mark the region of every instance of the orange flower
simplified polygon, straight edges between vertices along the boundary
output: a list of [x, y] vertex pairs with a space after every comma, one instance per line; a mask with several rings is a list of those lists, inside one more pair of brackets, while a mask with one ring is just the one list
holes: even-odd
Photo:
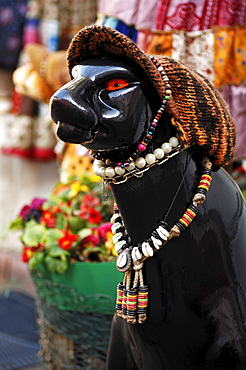
[[65, 250], [69, 250], [72, 246], [73, 242], [77, 240], [79, 236], [78, 235], [70, 234], [69, 232], [65, 231], [64, 232], [63, 231], [64, 235], [62, 238], [58, 239], [58, 243], [60, 247], [61, 248]]

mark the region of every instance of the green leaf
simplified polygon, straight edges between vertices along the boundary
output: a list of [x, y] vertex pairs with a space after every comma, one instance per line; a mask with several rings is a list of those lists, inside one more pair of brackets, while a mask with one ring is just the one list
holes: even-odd
[[26, 224], [26, 228], [24, 232], [23, 233], [22, 238], [21, 238], [24, 244], [31, 247], [34, 246], [38, 246], [39, 243], [43, 243], [45, 241], [46, 235], [46, 229], [43, 225], [37, 224], [33, 219]]
[[63, 215], [65, 214], [60, 213], [56, 213], [56, 228], [59, 229], [64, 230], [66, 229], [67, 217]]
[[63, 232], [60, 230], [56, 228], [52, 229], [47, 229], [46, 232], [46, 247], [50, 245], [57, 245], [57, 240], [61, 238], [63, 236]]
[[51, 272], [55, 272], [56, 270], [56, 258], [52, 257], [48, 255], [47, 255], [44, 260], [45, 263], [47, 267]]
[[66, 258], [62, 258], [60, 259], [49, 256], [46, 256], [45, 259], [45, 263], [48, 269], [52, 272], [56, 272], [61, 274], [65, 272], [66, 271], [68, 267], [68, 263]]
[[45, 254], [44, 252], [35, 252], [31, 258], [30, 258], [28, 262], [28, 266], [30, 270], [35, 270], [38, 264], [43, 262]]
[[59, 260], [57, 260], [56, 271], [57, 273], [62, 274], [66, 271], [68, 267], [68, 263], [67, 259], [62, 258]]
[[24, 223], [22, 217], [18, 217], [18, 218], [10, 223], [9, 228], [11, 230], [19, 230], [23, 228], [24, 227]]
[[54, 244], [52, 245], [46, 246], [46, 248], [47, 254], [53, 257], [60, 257], [64, 255], [65, 256], [67, 256], [71, 254], [67, 251], [62, 249], [58, 246]]
[[81, 239], [83, 239], [89, 236], [89, 234], [90, 236], [92, 232], [91, 229], [87, 228], [85, 228], [81, 230], [78, 232], [78, 236], [79, 235]]
[[73, 216], [69, 219], [68, 223], [71, 230], [73, 234], [77, 234], [79, 231], [80, 230], [84, 228], [86, 224], [85, 220], [83, 220], [79, 217], [77, 216]]

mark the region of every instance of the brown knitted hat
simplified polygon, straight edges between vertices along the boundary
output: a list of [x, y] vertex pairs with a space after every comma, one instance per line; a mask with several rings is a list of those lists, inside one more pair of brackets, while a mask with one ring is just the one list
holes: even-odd
[[[158, 62], [164, 69], [169, 79], [172, 89], [172, 97], [167, 105], [167, 109], [171, 116], [173, 116], [172, 123], [178, 131], [181, 144], [185, 147], [196, 144], [203, 148], [205, 154], [209, 156], [214, 166], [219, 167], [228, 163], [232, 157], [235, 143], [235, 128], [233, 120], [224, 101], [214, 87], [210, 84], [206, 78], [183, 64], [165, 56], [155, 56]], [[141, 67], [149, 76], [152, 82], [159, 94], [161, 99], [163, 99], [165, 90], [164, 83], [158, 70], [147, 54], [144, 53], [134, 42], [124, 35], [114, 29], [103, 26], [94, 25], [84, 28], [77, 33], [72, 40], [68, 50], [68, 65], [70, 73], [74, 66], [86, 60], [103, 56], [113, 56], [128, 58]]]

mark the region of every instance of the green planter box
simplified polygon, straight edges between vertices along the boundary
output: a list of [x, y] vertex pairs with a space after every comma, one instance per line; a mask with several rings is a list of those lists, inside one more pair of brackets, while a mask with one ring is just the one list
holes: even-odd
[[44, 265], [40, 264], [37, 271], [32, 273], [33, 280], [39, 297], [45, 299], [48, 304], [53, 305], [62, 310], [72, 310], [85, 313], [94, 313], [113, 314], [115, 310], [115, 305], [117, 284], [122, 281], [123, 275], [117, 270], [114, 262], [101, 262], [97, 263], [87, 262], [77, 262], [79, 263], [70, 264], [68, 270], [63, 274], [53, 273], [48, 270]]

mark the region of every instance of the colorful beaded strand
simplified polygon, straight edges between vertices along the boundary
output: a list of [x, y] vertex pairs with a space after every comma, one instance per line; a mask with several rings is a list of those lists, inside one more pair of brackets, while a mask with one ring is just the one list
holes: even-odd
[[184, 231], [191, 223], [194, 219], [198, 212], [198, 207], [193, 204], [190, 204], [190, 205], [182, 216], [182, 217], [174, 224], [179, 227], [181, 231]]
[[148, 298], [148, 286], [146, 285], [144, 286], [139, 286], [138, 291], [138, 311], [137, 309], [138, 317], [138, 322], [141, 323], [145, 322], [147, 317]]
[[137, 316], [137, 300], [138, 294], [137, 288], [134, 288], [127, 291], [127, 322], [133, 324], [135, 324], [137, 321], [136, 314]]
[[116, 307], [117, 313], [120, 313], [121, 317], [122, 315], [122, 311], [123, 295], [125, 287], [123, 283], [119, 283], [117, 286], [117, 290]]
[[[114, 214], [111, 219], [112, 225], [113, 239], [117, 240], [115, 247], [120, 256], [123, 255], [128, 258], [125, 268], [118, 268], [120, 271], [125, 272], [124, 283], [118, 284], [117, 297], [117, 315], [124, 318], [128, 322], [133, 324], [137, 322], [142, 323], [147, 319], [148, 297], [148, 286], [143, 284], [143, 276], [142, 271], [143, 263], [147, 258], [152, 256], [158, 250], [174, 237], [178, 237], [181, 231], [184, 231], [192, 222], [198, 213], [198, 206], [204, 202], [206, 198], [206, 194], [210, 187], [212, 179], [211, 172], [211, 161], [204, 159], [203, 164], [205, 168], [202, 172], [197, 189], [191, 203], [184, 213], [174, 225], [169, 232], [166, 229], [167, 225], [164, 221], [160, 221], [157, 228], [151, 234], [150, 238], [136, 246], [131, 246], [127, 241], [127, 235], [117, 205], [114, 205]], [[132, 291], [130, 288], [131, 282], [131, 272], [132, 266], [135, 271], [135, 274]], [[136, 303], [136, 289], [138, 290]], [[123, 300], [122, 293], [119, 289], [123, 289]]]

